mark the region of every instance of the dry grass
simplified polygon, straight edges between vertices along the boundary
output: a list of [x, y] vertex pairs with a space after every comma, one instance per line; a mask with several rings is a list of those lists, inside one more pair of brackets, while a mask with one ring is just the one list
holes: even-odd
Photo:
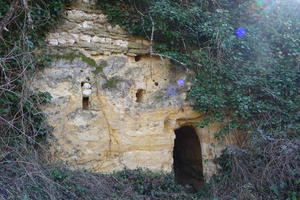
[[244, 149], [232, 148], [227, 154], [227, 170], [226, 174], [221, 181], [214, 184], [213, 185], [214, 196], [224, 200], [230, 200], [234, 199], [241, 200], [297, 200], [300, 196], [300, 140], [294, 140], [294, 141], [282, 139], [271, 141], [259, 144], [256, 149]]

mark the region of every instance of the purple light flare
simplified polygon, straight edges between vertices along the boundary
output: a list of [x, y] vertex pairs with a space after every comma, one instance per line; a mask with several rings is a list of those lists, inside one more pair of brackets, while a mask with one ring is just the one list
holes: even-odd
[[247, 32], [245, 28], [238, 28], [236, 31], [236, 36], [241, 37], [242, 37], [246, 36], [246, 32]]
[[181, 79], [177, 81], [178, 86], [183, 86], [185, 82], [185, 81]]
[[175, 88], [168, 88], [167, 91], [167, 95], [170, 96], [175, 96], [176, 94], [177, 93]]

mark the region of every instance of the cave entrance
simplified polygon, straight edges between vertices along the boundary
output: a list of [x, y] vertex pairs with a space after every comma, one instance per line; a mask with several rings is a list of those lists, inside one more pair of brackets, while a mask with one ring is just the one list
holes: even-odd
[[174, 144], [173, 155], [173, 161], [174, 159], [173, 167], [175, 175], [175, 179], [177, 183], [185, 186], [190, 187], [193, 192], [199, 191], [200, 188], [204, 180], [203, 176], [202, 155], [200, 143], [196, 131], [193, 126], [183, 126], [175, 130], [175, 134], [176, 136]]

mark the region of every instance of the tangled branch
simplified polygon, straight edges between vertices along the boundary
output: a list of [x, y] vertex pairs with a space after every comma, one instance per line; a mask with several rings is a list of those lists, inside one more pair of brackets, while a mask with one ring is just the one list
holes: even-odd
[[236, 199], [254, 199], [261, 200], [286, 199], [291, 196], [293, 191], [300, 191], [300, 184], [296, 182], [300, 177], [300, 144], [298, 140], [293, 141], [284, 139], [279, 139], [271, 142], [265, 142], [259, 146], [264, 148], [250, 149], [246, 149], [232, 148], [227, 155], [229, 156], [227, 163], [229, 162], [231, 169], [225, 178], [220, 182], [215, 184], [214, 189], [216, 196], [223, 200], [238, 198]]

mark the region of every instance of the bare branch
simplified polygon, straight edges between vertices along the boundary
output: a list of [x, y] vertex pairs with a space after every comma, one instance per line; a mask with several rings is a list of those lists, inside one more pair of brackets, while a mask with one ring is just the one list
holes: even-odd
[[179, 64], [183, 66], [188, 66], [186, 64], [176, 59], [166, 55], [156, 53], [152, 53], [152, 55], [161, 57], [162, 58], [167, 58], [173, 61], [174, 61]]
[[26, 13], [28, 23], [30, 26], [32, 30], [33, 28], [33, 22], [30, 11], [28, 7], [28, 3], [27, 0], [21, 0], [23, 1], [23, 5]]
[[19, 8], [19, 0], [13, 0], [10, 5], [10, 7], [3, 19], [0, 22], [0, 39], [4, 40], [3, 39], [2, 34], [3, 30], [4, 30], [8, 31], [7, 26], [12, 22], [15, 17], [15, 12], [16, 14]]
[[149, 15], [152, 25], [151, 37], [150, 42], [150, 55], [154, 54], [153, 53], [153, 44], [154, 36], [155, 28], [155, 24], [153, 19], [151, 15], [149, 13]]

